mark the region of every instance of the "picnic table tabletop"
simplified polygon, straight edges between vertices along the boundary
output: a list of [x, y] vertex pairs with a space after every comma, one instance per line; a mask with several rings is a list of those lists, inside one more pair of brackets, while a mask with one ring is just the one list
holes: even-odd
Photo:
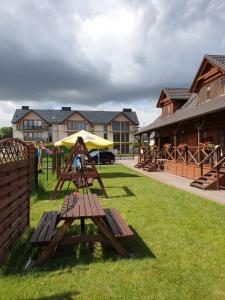
[[106, 216], [104, 211], [101, 207], [96, 194], [86, 194], [74, 193], [74, 194], [66, 196], [62, 205], [61, 210], [59, 214], [59, 218], [60, 220], [88, 218], [97, 218]]

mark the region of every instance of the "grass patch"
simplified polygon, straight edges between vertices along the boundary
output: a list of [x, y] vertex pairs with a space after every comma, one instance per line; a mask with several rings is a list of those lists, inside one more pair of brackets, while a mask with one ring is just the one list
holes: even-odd
[[[98, 193], [101, 203], [105, 207], [116, 207], [135, 233], [135, 238], [124, 242], [124, 246], [135, 255], [135, 259], [127, 260], [118, 260], [114, 251], [109, 248], [103, 248], [98, 244], [90, 248], [85, 246], [68, 249], [69, 256], [58, 255], [50, 260], [43, 268], [24, 272], [25, 261], [35, 254], [35, 250], [29, 244], [30, 235], [45, 210], [58, 210], [61, 205], [63, 195], [67, 192], [65, 187], [58, 199], [54, 201], [48, 201], [49, 196], [55, 185], [55, 178], [51, 175], [46, 183], [46, 173], [41, 174], [40, 181], [39, 194], [33, 197], [31, 209], [31, 228], [26, 231], [0, 272], [0, 299], [37, 299], [41, 300], [54, 299], [225, 299], [225, 207], [185, 192], [160, 183], [120, 165], [102, 166], [100, 169], [110, 200], [105, 200], [99, 191], [97, 183], [91, 190]], [[87, 229], [91, 232], [95, 230], [92, 224], [89, 224]], [[77, 228], [76, 223], [73, 229], [76, 233]]]

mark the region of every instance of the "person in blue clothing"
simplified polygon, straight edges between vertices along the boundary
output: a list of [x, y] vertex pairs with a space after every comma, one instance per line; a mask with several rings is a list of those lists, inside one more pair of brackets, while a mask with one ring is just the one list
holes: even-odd
[[76, 169], [78, 168], [79, 170], [81, 168], [81, 164], [80, 155], [78, 154], [79, 155], [75, 156], [73, 163], [73, 168]]

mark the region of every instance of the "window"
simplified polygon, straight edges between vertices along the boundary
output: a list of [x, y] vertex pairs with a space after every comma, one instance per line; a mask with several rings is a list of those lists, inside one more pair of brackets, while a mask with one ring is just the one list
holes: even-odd
[[129, 131], [129, 122], [125, 121], [113, 121], [112, 124], [112, 131]]
[[104, 125], [104, 132], [107, 132], [107, 125]]
[[225, 78], [222, 78], [220, 82], [220, 94], [225, 94]]
[[210, 100], [211, 96], [211, 88], [210, 84], [209, 84], [202, 86], [199, 92], [199, 102], [202, 103], [206, 101]]
[[207, 87], [203, 86], [202, 86], [199, 92], [199, 102], [201, 103], [205, 101], [205, 88]]
[[29, 129], [41, 129], [42, 127], [42, 121], [40, 120], [24, 120], [23, 123], [23, 128], [24, 130]]
[[121, 147], [121, 153], [129, 153], [129, 145], [127, 144], [122, 144]]
[[112, 124], [112, 131], [120, 131], [120, 122], [117, 121], [113, 121]]
[[211, 96], [211, 85], [209, 84], [207, 85], [206, 86], [206, 101], [209, 100], [210, 100]]
[[25, 132], [24, 135], [24, 141], [41, 141], [42, 139], [42, 133], [40, 132]]
[[119, 153], [120, 151], [120, 144], [114, 144], [114, 149], [116, 149]]
[[129, 133], [121, 133], [121, 142], [129, 142]]
[[68, 120], [67, 123], [67, 129], [70, 130], [77, 130], [75, 131], [85, 130], [85, 121], [74, 121]]
[[214, 81], [214, 95], [212, 96], [216, 97], [219, 96], [219, 79], [218, 79]]
[[113, 133], [113, 141], [116, 142], [120, 142], [120, 133]]
[[129, 122], [121, 122], [121, 131], [129, 131]]
[[108, 137], [107, 133], [104, 133], [104, 139], [107, 139]]
[[166, 116], [170, 115], [170, 104], [163, 107], [163, 115]]

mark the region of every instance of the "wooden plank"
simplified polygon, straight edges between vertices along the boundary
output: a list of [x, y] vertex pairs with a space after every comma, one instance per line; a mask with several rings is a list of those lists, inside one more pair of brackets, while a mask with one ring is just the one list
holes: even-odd
[[16, 192], [16, 190], [20, 190], [20, 188], [21, 188], [25, 185], [29, 186], [29, 179], [30, 178], [26, 177], [24, 179], [16, 181], [14, 183], [1, 188], [0, 191], [0, 197], [1, 197], [11, 192]]
[[79, 195], [79, 217], [86, 217], [87, 215], [84, 201], [84, 197], [80, 194]]
[[87, 196], [92, 212], [92, 216], [99, 216], [99, 214], [96, 206], [94, 202], [95, 202], [95, 197], [94, 199], [92, 194], [87, 194]]
[[[12, 212], [17, 211], [17, 207], [15, 207], [18, 206], [18, 209], [24, 202], [28, 202], [28, 200], [27, 200], [29, 196], [27, 193], [25, 194], [24, 194], [16, 201], [12, 203], [10, 204], [12, 205], [5, 206], [4, 209], [1, 210], [1, 220], [3, 220], [7, 218], [8, 218], [9, 214], [14, 213]], [[12, 204], [16, 203], [16, 205], [17, 206], [14, 205]]]
[[101, 207], [96, 194], [92, 194], [92, 195], [94, 202], [95, 205], [98, 212], [98, 215], [102, 217], [106, 216], [105, 215], [105, 213], [102, 207]]
[[112, 218], [112, 216], [110, 212], [110, 209], [105, 209], [104, 212], [105, 210], [105, 214], [106, 218], [111, 230], [112, 230], [114, 235], [116, 236], [120, 236], [121, 234], [121, 233], [116, 223], [115, 222], [114, 218]]
[[35, 243], [37, 240], [42, 229], [44, 225], [44, 223], [47, 217], [47, 212], [44, 212], [40, 220], [38, 225], [33, 234], [31, 238], [30, 243]]
[[8, 163], [4, 164], [1, 164], [0, 167], [0, 176], [4, 175], [3, 174], [3, 173], [15, 170], [16, 169], [25, 167], [26, 169], [29, 165], [29, 163], [28, 159], [24, 159], [26, 160], [21, 160]]
[[126, 231], [123, 225], [124, 221], [122, 222], [119, 221], [116, 215], [115, 210], [114, 212], [112, 207], [111, 209], [110, 207], [109, 212], [110, 213], [112, 218], [113, 218], [115, 223], [118, 228], [118, 229], [120, 232], [120, 236], [124, 236], [128, 235], [126, 233]]
[[1, 186], [7, 184], [15, 180], [18, 180], [18, 177], [21, 177], [28, 176], [29, 172], [28, 168], [21, 169], [19, 169], [15, 172], [12, 173], [6, 172], [10, 174], [6, 175], [5, 175], [1, 178], [0, 185]]
[[93, 215], [92, 212], [92, 210], [89, 202], [88, 195], [83, 195], [84, 199], [84, 204], [86, 212], [86, 216], [88, 217]]
[[18, 197], [19, 198], [25, 196], [23, 195], [27, 195], [29, 196], [28, 192], [28, 188], [29, 187], [25, 186], [23, 187], [16, 192], [18, 193], [11, 193], [9, 196], [5, 197], [1, 197], [0, 200], [0, 210], [1, 210], [6, 206], [11, 204], [11, 203], [16, 201]]
[[133, 235], [133, 233], [129, 226], [128, 226], [122, 218], [121, 216], [115, 208], [111, 208], [111, 212], [113, 215], [113, 216], [121, 227], [124, 232], [125, 232], [127, 236]]
[[54, 231], [57, 219], [57, 217], [58, 213], [55, 211], [51, 211], [53, 212], [47, 212], [47, 216], [44, 221], [43, 224], [41, 231], [38, 236], [37, 241], [38, 242], [42, 243], [43, 242], [49, 242], [52, 238]]

